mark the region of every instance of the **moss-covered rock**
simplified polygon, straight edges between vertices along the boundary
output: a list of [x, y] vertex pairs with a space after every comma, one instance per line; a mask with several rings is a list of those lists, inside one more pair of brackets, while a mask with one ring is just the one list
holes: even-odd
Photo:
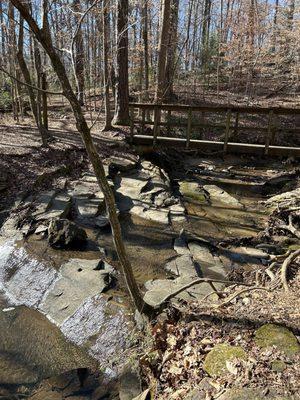
[[246, 353], [241, 347], [235, 346], [231, 346], [227, 344], [219, 344], [214, 347], [207, 355], [204, 362], [203, 367], [204, 371], [208, 373], [212, 377], [216, 376], [220, 376], [229, 373], [226, 366], [226, 362], [236, 358], [245, 360], [247, 357]]
[[196, 201], [197, 203], [204, 204], [208, 204], [207, 199], [204, 190], [200, 187], [198, 183], [194, 182], [183, 181], [179, 183], [180, 187], [180, 192], [183, 197]]
[[271, 365], [272, 370], [276, 372], [282, 372], [286, 369], [286, 365], [284, 361], [280, 360], [276, 360], [272, 362]]
[[256, 331], [255, 338], [255, 342], [259, 347], [264, 348], [275, 346], [281, 351], [285, 353], [288, 356], [292, 356], [300, 351], [300, 346], [297, 339], [291, 331], [284, 327], [273, 324], [266, 324], [261, 327]]

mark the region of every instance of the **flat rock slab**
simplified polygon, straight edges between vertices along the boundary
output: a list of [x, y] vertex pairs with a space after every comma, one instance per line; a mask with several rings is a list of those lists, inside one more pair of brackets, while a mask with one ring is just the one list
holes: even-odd
[[[145, 302], [157, 308], [163, 301], [165, 297], [173, 293], [179, 289], [193, 281], [195, 278], [184, 276], [173, 280], [163, 279], [151, 280], [145, 283], [145, 287], [147, 291], [144, 296]], [[201, 300], [205, 296], [212, 292], [212, 287], [207, 283], [203, 282], [187, 289], [173, 298], [176, 299], [181, 299], [189, 301]], [[222, 286], [219, 284], [214, 285], [218, 289]]]
[[205, 192], [201, 186], [196, 182], [182, 181], [180, 182], [179, 183], [179, 188], [181, 195], [185, 198], [189, 200], [191, 200], [199, 204], [207, 204], [207, 197]]
[[175, 238], [174, 243], [174, 250], [175, 250], [177, 254], [182, 255], [190, 255], [190, 250], [188, 247], [187, 242], [184, 238], [180, 236], [181, 237]]
[[166, 225], [169, 223], [169, 210], [167, 209], [161, 209], [145, 208], [142, 206], [135, 205], [137, 206], [132, 207], [130, 211], [130, 213], [144, 219], [154, 222]]
[[112, 168], [118, 171], [125, 172], [129, 171], [133, 169], [137, 166], [137, 160], [134, 160], [122, 157], [117, 157], [113, 156], [109, 158], [108, 162], [110, 163], [110, 167], [108, 168]]
[[118, 177], [117, 187], [116, 192], [116, 198], [119, 210], [122, 212], [126, 212], [130, 210], [134, 205], [140, 202], [140, 198], [142, 191], [146, 186], [148, 181], [147, 179], [142, 179], [138, 176], [126, 177]]
[[78, 345], [84, 345], [88, 342], [90, 348], [89, 353], [94, 357], [101, 362], [101, 366], [110, 365], [115, 360], [119, 362], [120, 358], [124, 359], [124, 352], [132, 343], [132, 334], [134, 330], [134, 325], [132, 320], [126, 313], [126, 311], [122, 305], [109, 301], [105, 295], [98, 294], [85, 300], [75, 313], [62, 323], [61, 329], [67, 338]]
[[226, 277], [227, 270], [221, 260], [217, 255], [214, 255], [208, 247], [200, 244], [197, 242], [190, 242], [188, 245], [189, 250], [195, 261], [197, 261], [199, 265], [204, 276], [208, 277], [221, 279]]
[[224, 205], [228, 208], [243, 209], [244, 205], [238, 200], [234, 197], [224, 190], [215, 185], [204, 185], [203, 188], [208, 194], [210, 203], [214, 206], [215, 205]]
[[191, 255], [189, 254], [185, 254], [187, 255], [182, 255], [177, 257], [165, 264], [164, 269], [169, 272], [178, 277], [179, 276], [184, 276], [196, 278], [198, 277], [197, 268], [195, 264]]
[[71, 197], [63, 193], [59, 193], [55, 195], [54, 195], [51, 200], [46, 211], [38, 214], [37, 213], [33, 213], [34, 218], [36, 221], [49, 220], [55, 218], [65, 218], [69, 214], [71, 206]]
[[83, 302], [86, 298], [102, 292], [109, 284], [109, 273], [112, 272], [112, 268], [107, 264], [105, 269], [99, 271], [99, 260], [90, 260], [72, 259], [60, 268], [60, 275], [47, 293], [39, 308], [58, 324], [60, 324], [66, 319], [72, 315]]
[[16, 249], [13, 242], [8, 242], [1, 246], [0, 247], [0, 286], [10, 301], [15, 305], [25, 305], [36, 308], [38, 307], [45, 293], [57, 276], [57, 272], [53, 269], [48, 267], [43, 263], [30, 257], [24, 248]]

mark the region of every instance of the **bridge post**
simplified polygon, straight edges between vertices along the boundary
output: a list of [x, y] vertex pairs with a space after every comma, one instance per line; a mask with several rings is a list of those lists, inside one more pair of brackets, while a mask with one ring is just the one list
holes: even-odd
[[265, 140], [265, 149], [264, 154], [267, 156], [269, 152], [270, 141], [271, 141], [272, 136], [273, 122], [273, 118], [274, 114], [273, 110], [270, 110], [269, 112], [268, 125], [267, 132]]
[[155, 146], [157, 143], [157, 139], [159, 132], [160, 115], [160, 111], [159, 106], [156, 106], [154, 110], [154, 119], [153, 136], [153, 145]]
[[191, 134], [192, 122], [192, 112], [191, 108], [189, 108], [188, 113], [187, 130], [186, 146], [187, 150], [189, 147]]
[[171, 130], [171, 124], [170, 126], [171, 120], [171, 112], [172, 114], [171, 110], [168, 110], [167, 113], [167, 135], [170, 136]]
[[130, 139], [131, 143], [133, 143], [134, 135], [134, 109], [132, 106], [130, 109]]
[[234, 131], [234, 132], [235, 137], [238, 133], [238, 129], [239, 117], [239, 112], [236, 112], [235, 122]]
[[143, 107], [142, 112], [142, 125], [141, 123], [142, 134], [144, 134], [145, 128], [145, 110]]
[[224, 140], [223, 151], [225, 153], [227, 152], [227, 148], [228, 144], [230, 129], [231, 113], [231, 109], [229, 109], [227, 110], [226, 119], [226, 128]]

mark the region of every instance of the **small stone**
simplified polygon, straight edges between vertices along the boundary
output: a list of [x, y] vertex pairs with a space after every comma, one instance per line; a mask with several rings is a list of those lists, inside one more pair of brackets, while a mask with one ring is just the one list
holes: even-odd
[[247, 356], [246, 352], [239, 346], [231, 346], [227, 344], [218, 344], [208, 353], [204, 361], [203, 367], [204, 371], [208, 373], [210, 376], [215, 377], [221, 376], [229, 372], [227, 369], [226, 364], [227, 361], [230, 361], [236, 358], [246, 360]]
[[264, 348], [275, 346], [284, 353], [288, 356], [292, 356], [296, 354], [300, 351], [300, 346], [297, 339], [291, 331], [284, 327], [278, 325], [272, 324], [266, 324], [261, 327], [256, 331], [255, 338], [255, 342], [259, 347]]

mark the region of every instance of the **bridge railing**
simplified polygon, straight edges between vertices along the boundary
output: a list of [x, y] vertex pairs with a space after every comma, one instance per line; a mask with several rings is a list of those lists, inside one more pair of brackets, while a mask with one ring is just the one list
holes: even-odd
[[[156, 145], [160, 131], [160, 127], [166, 127], [167, 131], [167, 137], [171, 137], [171, 127], [186, 127], [185, 146], [188, 150], [190, 146], [192, 132], [193, 128], [205, 129], [206, 128], [224, 130], [223, 148], [223, 152], [226, 153], [231, 133], [237, 134], [239, 130], [248, 131], [256, 131], [264, 133], [264, 153], [267, 155], [269, 151], [269, 147], [274, 141], [276, 134], [280, 131], [286, 131], [300, 133], [300, 127], [283, 127], [278, 124], [278, 116], [295, 116], [300, 120], [300, 109], [273, 107], [230, 106], [230, 107], [224, 105], [216, 106], [194, 106], [186, 105], [164, 104], [136, 103], [130, 103], [130, 128], [131, 138], [133, 141], [135, 134], [135, 126], [138, 125], [141, 127], [142, 136], [145, 132], [145, 126], [153, 126], [153, 145]], [[267, 116], [267, 122], [265, 126], [257, 125], [240, 125], [240, 118], [241, 114], [252, 115], [263, 115]], [[214, 113], [224, 115], [224, 124], [204, 123], [204, 115]], [[187, 117], [185, 122], [172, 120], [172, 113], [183, 114]], [[196, 122], [192, 119], [196, 113], [201, 113], [202, 122]], [[162, 113], [166, 113], [166, 121], [162, 121]], [[136, 109], [138, 112], [136, 116]]]

